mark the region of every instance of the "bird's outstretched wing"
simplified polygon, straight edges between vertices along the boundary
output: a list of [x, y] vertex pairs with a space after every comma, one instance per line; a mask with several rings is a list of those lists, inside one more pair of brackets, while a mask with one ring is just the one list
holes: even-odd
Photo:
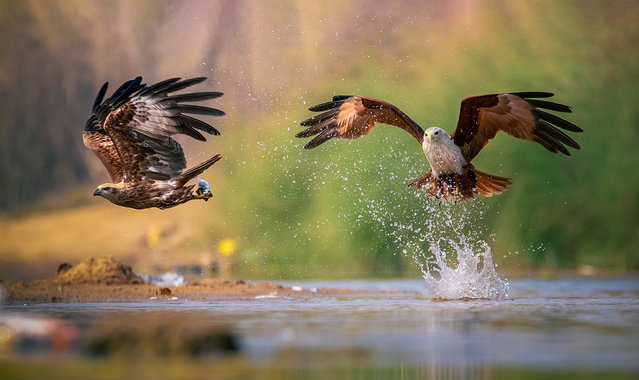
[[[217, 116], [223, 116], [223, 112], [218, 109], [182, 103], [201, 101], [218, 97], [223, 94], [219, 92], [206, 92], [169, 95], [169, 94], [202, 82], [207, 78], [200, 77], [189, 79], [172, 78], [150, 86], [143, 85], [136, 91], [127, 95], [109, 110], [102, 122], [97, 118], [97, 124], [109, 137], [119, 157], [123, 181], [156, 180], [168, 180], [178, 177], [186, 166], [186, 162], [183, 151], [179, 143], [170, 137], [176, 134], [186, 134], [198, 140], [206, 141], [200, 131], [219, 136], [218, 131], [207, 123], [185, 114], [195, 114]], [[96, 124], [95, 120], [90, 126], [87, 122], [86, 130]], [[133, 83], [140, 83], [142, 78], [136, 78]]]
[[544, 92], [516, 92], [518, 93], [494, 94], [469, 97], [462, 101], [458, 124], [452, 136], [456, 144], [460, 146], [466, 160], [470, 162], [497, 132], [501, 130], [512, 136], [525, 140], [539, 143], [551, 152], [560, 152], [570, 156], [567, 146], [576, 149], [580, 149], [579, 145], [570, 137], [563, 132], [559, 128], [574, 132], [582, 132], [581, 128], [557, 116], [541, 110], [545, 109], [560, 112], [571, 112], [571, 108], [565, 105], [534, 98], [548, 98], [555, 94]]
[[103, 127], [107, 116], [115, 109], [121, 106], [124, 102], [128, 101], [131, 95], [145, 86], [141, 82], [142, 78], [138, 77], [123, 84], [113, 93], [113, 95], [103, 102], [108, 86], [108, 82], [103, 85], [97, 95], [92, 108], [93, 113], [87, 121], [84, 128], [83, 135], [83, 142], [100, 160], [107, 170], [113, 183], [119, 182], [123, 179], [122, 165], [121, 160], [112, 140], [107, 134]]
[[340, 95], [333, 97], [332, 101], [310, 107], [310, 111], [318, 112], [325, 111], [320, 114], [301, 122], [301, 126], [309, 127], [295, 136], [301, 138], [317, 135], [304, 147], [308, 149], [314, 148], [334, 137], [354, 139], [366, 135], [378, 122], [399, 127], [410, 133], [420, 144], [423, 140], [424, 132], [421, 127], [397, 107], [385, 101], [365, 97]]

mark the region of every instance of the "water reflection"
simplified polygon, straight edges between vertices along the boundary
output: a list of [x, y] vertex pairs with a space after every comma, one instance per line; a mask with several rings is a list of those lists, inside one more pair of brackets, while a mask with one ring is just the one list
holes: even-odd
[[[512, 281], [510, 300], [436, 302], [424, 297], [423, 281], [297, 283], [301, 286], [330, 286], [380, 289], [379, 294], [365, 297], [320, 297], [242, 301], [195, 302], [191, 301], [77, 304], [4, 305], [3, 314], [32, 316], [45, 315], [73, 323], [82, 331], [89, 331], [106, 319], [129, 315], [135, 320], [167, 319], [207, 321], [226, 327], [238, 344], [238, 350], [234, 357], [241, 357], [246, 366], [289, 368], [330, 368], [373, 369], [398, 375], [403, 367], [410, 374], [433, 378], [489, 378], [503, 374], [503, 368], [536, 368], [574, 370], [587, 368], [592, 371], [639, 371], [639, 331], [639, 279], [621, 280], [532, 280]], [[402, 290], [391, 294], [382, 290]]]

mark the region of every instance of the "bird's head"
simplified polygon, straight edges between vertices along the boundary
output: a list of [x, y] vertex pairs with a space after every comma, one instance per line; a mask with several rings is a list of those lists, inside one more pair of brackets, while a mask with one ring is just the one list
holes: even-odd
[[423, 144], [426, 145], [435, 142], [440, 142], [446, 139], [451, 139], [447, 132], [442, 129], [438, 127], [430, 127], [425, 131]]
[[120, 192], [120, 187], [116, 184], [110, 183], [106, 183], [98, 186], [93, 193], [94, 196], [100, 196], [106, 199], [111, 200], [117, 197]]

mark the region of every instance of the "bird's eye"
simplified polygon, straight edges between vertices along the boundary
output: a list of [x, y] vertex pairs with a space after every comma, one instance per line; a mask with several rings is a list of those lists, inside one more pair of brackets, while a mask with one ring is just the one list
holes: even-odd
[[438, 133], [440, 132], [436, 131], [435, 130], [434, 135], [438, 135]]

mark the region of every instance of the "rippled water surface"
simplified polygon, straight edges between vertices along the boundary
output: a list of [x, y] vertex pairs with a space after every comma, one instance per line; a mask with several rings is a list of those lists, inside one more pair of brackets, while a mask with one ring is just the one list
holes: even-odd
[[239, 338], [240, 348], [239, 355], [253, 366], [329, 367], [346, 364], [376, 368], [403, 366], [429, 369], [429, 373], [480, 373], [494, 367], [557, 370], [599, 370], [633, 374], [639, 373], [639, 279], [566, 279], [562, 280], [514, 280], [510, 282], [510, 295], [508, 300], [488, 300], [435, 302], [425, 294], [423, 281], [402, 281], [295, 282], [290, 284], [306, 287], [332, 287], [380, 290], [367, 296], [349, 297], [321, 297], [203, 302], [186, 300], [112, 303], [5, 305], [1, 310], [6, 313], [59, 316], [81, 326], [88, 326], [103, 317], [125, 313], [171, 312], [186, 313], [198, 312], [227, 324]]

